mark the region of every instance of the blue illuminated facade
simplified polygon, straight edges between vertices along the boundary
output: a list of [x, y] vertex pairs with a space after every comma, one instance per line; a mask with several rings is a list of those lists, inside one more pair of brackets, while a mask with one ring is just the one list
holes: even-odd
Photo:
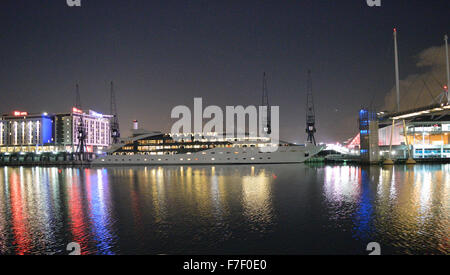
[[51, 118], [43, 116], [42, 119], [42, 143], [45, 144], [49, 144], [54, 143], [54, 136], [53, 121]]
[[33, 152], [44, 146], [53, 145], [54, 143], [54, 121], [53, 123], [54, 116], [46, 114], [29, 115], [28, 113], [22, 112], [21, 114], [3, 115], [1, 119], [3, 126], [0, 134], [4, 137], [0, 146], [0, 153], [32, 152]]
[[378, 132], [378, 128], [377, 113], [364, 109], [359, 111], [359, 119], [360, 141], [360, 155], [363, 162], [373, 163], [379, 161], [379, 155]]

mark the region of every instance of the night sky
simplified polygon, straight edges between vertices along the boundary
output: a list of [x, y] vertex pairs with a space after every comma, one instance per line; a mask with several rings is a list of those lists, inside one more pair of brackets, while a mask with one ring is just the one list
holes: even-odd
[[[151, 130], [169, 131], [173, 122], [170, 118], [171, 109], [178, 105], [193, 106], [193, 97], [203, 97], [204, 105], [259, 105], [261, 101], [262, 73], [267, 72], [271, 104], [280, 106], [281, 137], [284, 141], [301, 142], [306, 141], [305, 127], [306, 71], [312, 69], [317, 118], [317, 141], [326, 142], [342, 141], [356, 134], [358, 109], [365, 105], [380, 109], [385, 108], [385, 99], [395, 83], [392, 29], [395, 25], [399, 30], [399, 36], [401, 79], [424, 73], [427, 68], [416, 67], [419, 54], [429, 48], [442, 46], [444, 33], [450, 33], [450, 2], [446, 0], [383, 0], [381, 8], [368, 8], [365, 0], [219, 1], [82, 0], [82, 7], [69, 8], [64, 0], [2, 0], [0, 8], [0, 112], [8, 113], [14, 110], [23, 110], [31, 113], [44, 112], [70, 112], [75, 100], [75, 83], [79, 82], [83, 108], [109, 113], [109, 81], [115, 82], [122, 135], [128, 135], [132, 119], [138, 119], [142, 127]], [[445, 82], [445, 73], [432, 74], [436, 83]]]

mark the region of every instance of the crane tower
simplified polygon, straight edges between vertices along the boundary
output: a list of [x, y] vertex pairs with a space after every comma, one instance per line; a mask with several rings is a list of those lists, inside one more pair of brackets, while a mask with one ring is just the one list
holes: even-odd
[[307, 109], [306, 118], [306, 124], [307, 142], [314, 144], [315, 146], [316, 144], [315, 135], [316, 131], [315, 122], [315, 112], [313, 95], [311, 70], [308, 70], [307, 81], [307, 102], [306, 111]]

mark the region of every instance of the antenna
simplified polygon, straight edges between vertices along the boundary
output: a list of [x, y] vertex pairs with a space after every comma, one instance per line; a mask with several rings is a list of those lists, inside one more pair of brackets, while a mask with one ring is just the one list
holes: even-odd
[[266, 74], [264, 71], [263, 78], [263, 88], [262, 103], [262, 107], [266, 107], [267, 108], [267, 112], [264, 113], [266, 114], [263, 114], [263, 119], [264, 133], [270, 135], [271, 133], [271, 111], [269, 102], [267, 84], [267, 79]]
[[113, 117], [111, 123], [111, 136], [113, 140], [114, 145], [115, 144], [119, 143], [120, 135], [120, 131], [118, 117], [116, 101], [114, 86], [113, 82], [111, 80], [110, 98], [111, 96], [110, 109], [110, 113]]
[[306, 133], [308, 134], [307, 141], [308, 142], [313, 144], [316, 145], [316, 142], [314, 134], [316, 133], [315, 120], [315, 112], [313, 95], [311, 70], [308, 70], [307, 77], [307, 107], [306, 105], [307, 110], [306, 117]]

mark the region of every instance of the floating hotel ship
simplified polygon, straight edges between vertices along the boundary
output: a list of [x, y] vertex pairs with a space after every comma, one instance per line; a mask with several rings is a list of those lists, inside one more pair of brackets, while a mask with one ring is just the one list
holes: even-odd
[[[308, 143], [304, 145], [297, 145], [285, 142], [275, 141], [270, 138], [271, 128], [271, 116], [269, 111], [263, 119], [264, 131], [267, 135], [261, 137], [247, 134], [236, 137], [220, 133], [200, 133], [166, 134], [159, 132], [149, 132], [138, 128], [138, 121], [134, 121], [132, 136], [110, 147], [106, 154], [93, 161], [93, 164], [108, 165], [136, 165], [140, 164], [157, 165], [181, 165], [236, 164], [269, 164], [302, 163], [315, 156], [324, 149], [325, 145], [316, 145], [314, 135], [315, 131], [315, 116], [312, 95], [311, 75], [308, 71], [308, 81], [307, 94], [308, 98], [307, 109], [307, 123]], [[263, 105], [270, 111], [267, 88], [266, 76], [264, 72], [263, 83]]]
[[[131, 137], [122, 141], [122, 143], [112, 145], [105, 155], [93, 161], [93, 165], [137, 165], [141, 164], [154, 165], [180, 165], [237, 164], [266, 164], [301, 163], [313, 157], [323, 150], [325, 146], [310, 143], [305, 145], [296, 145], [284, 142], [278, 142], [274, 144], [269, 137], [254, 137], [248, 136], [240, 138], [229, 138], [224, 135], [215, 133], [201, 134], [166, 134], [159, 132], [150, 132], [134, 129]], [[277, 147], [276, 150], [263, 150], [272, 147]]]

